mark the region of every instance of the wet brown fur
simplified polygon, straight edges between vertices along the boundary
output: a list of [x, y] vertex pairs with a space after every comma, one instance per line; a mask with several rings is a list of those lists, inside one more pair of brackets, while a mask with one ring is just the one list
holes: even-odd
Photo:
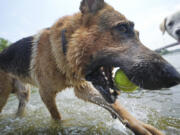
[[[116, 39], [112, 39], [111, 32], [105, 30], [103, 36], [98, 33], [103, 31], [104, 27], [112, 27], [115, 25], [114, 22], [119, 23], [123, 21], [129, 22], [124, 16], [116, 11], [109, 5], [105, 4], [102, 10], [94, 13], [85, 13], [89, 10], [84, 10], [84, 13], [78, 13], [71, 16], [67, 16], [60, 19], [49, 29], [45, 29], [41, 34], [39, 39], [37, 43], [37, 47], [34, 54], [33, 59], [31, 63], [31, 70], [33, 79], [36, 80], [35, 82], [38, 87], [43, 101], [47, 107], [50, 112], [52, 117], [59, 120], [62, 119], [56, 105], [55, 100], [56, 94], [64, 89], [68, 87], [74, 87], [75, 95], [79, 98], [94, 103], [103, 107], [108, 110], [112, 113], [119, 115], [127, 126], [137, 134], [142, 135], [146, 134], [147, 135], [161, 135], [163, 134], [153, 127], [149, 125], [144, 124], [137, 120], [126, 111], [117, 101], [113, 104], [107, 103], [104, 99], [94, 87], [85, 80], [85, 65], [87, 65], [90, 60], [91, 56], [97, 52], [103, 49], [107, 50], [116, 51]], [[61, 33], [65, 28], [66, 32], [66, 38], [68, 42], [68, 50], [67, 55], [64, 55], [62, 48]], [[123, 51], [127, 48], [123, 44], [122, 47], [117, 51]], [[102, 30], [96, 27], [98, 23], [101, 23]], [[104, 19], [109, 17], [108, 24]], [[87, 29], [91, 26], [91, 30]], [[112, 12], [115, 14], [108, 14]], [[104, 14], [104, 17], [101, 15]], [[92, 44], [97, 43], [94, 45]]]
[[[43, 30], [37, 39], [33, 44], [33, 51], [31, 61], [31, 69], [30, 67], [31, 74], [30, 78], [25, 80], [20, 77], [21, 81], [30, 83], [39, 87], [39, 91], [42, 99], [51, 114], [52, 118], [57, 120], [61, 120], [61, 116], [57, 108], [55, 100], [56, 94], [64, 89], [68, 87], [73, 87], [76, 96], [81, 99], [98, 105], [106, 109], [117, 116], [121, 121], [137, 135], [162, 135], [162, 133], [153, 127], [149, 125], [143, 123], [137, 120], [132, 116], [116, 101], [112, 104], [109, 104], [95, 88], [90, 83], [85, 80], [85, 68], [96, 53], [102, 50], [113, 52], [122, 52], [127, 49], [126, 45], [122, 43], [121, 46], [116, 49], [117, 44], [119, 46], [116, 42], [117, 38], [113, 38], [112, 34], [118, 34], [109, 29], [114, 26], [118, 23], [125, 22], [129, 22], [125, 17], [125, 16], [116, 11], [110, 6], [106, 3], [102, 4], [102, 0], [83, 0], [80, 8], [82, 12], [72, 15], [74, 16], [67, 16], [60, 19], [49, 29]], [[67, 49], [68, 50], [65, 56], [62, 49], [61, 32], [64, 28], [66, 31], [65, 35], [68, 42]], [[88, 3], [93, 7], [87, 7]], [[11, 87], [7, 88], [10, 92]]]

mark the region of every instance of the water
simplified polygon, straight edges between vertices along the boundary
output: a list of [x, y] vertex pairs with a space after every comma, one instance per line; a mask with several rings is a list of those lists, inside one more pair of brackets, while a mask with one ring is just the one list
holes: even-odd
[[[6, 106], [3, 111], [0, 115], [0, 135], [120, 135], [133, 135], [133, 133], [127, 129], [117, 120], [113, 120], [110, 114], [105, 110], [95, 105], [80, 100], [75, 97], [72, 89], [68, 89], [58, 94], [57, 99], [57, 103], [63, 119], [62, 122], [54, 122], [51, 118], [45, 106], [42, 102], [38, 93], [37, 89], [33, 88], [30, 101], [27, 107], [27, 111], [25, 116], [21, 118], [16, 118], [15, 114], [18, 104], [17, 98], [13, 95], [11, 95]], [[145, 91], [147, 90], [136, 91], [132, 93], [122, 93], [118, 100], [138, 119], [153, 125], [162, 131], [167, 135], [180, 135], [180, 85], [169, 89], [154, 91]], [[173, 54], [167, 55], [164, 57], [180, 71], [180, 53]]]

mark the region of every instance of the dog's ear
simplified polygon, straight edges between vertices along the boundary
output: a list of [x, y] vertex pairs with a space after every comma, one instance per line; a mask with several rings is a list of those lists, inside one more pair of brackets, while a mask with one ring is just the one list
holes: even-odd
[[83, 14], [86, 13], [94, 13], [101, 9], [102, 7], [103, 9], [104, 4], [104, 0], [82, 0], [80, 7], [80, 9]]
[[162, 32], [164, 34], [166, 30], [166, 23], [167, 19], [166, 17], [160, 25], [160, 29]]

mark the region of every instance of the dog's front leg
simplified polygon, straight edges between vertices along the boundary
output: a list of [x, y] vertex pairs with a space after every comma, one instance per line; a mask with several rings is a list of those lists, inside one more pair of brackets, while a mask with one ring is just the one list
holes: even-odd
[[[119, 115], [120, 116], [122, 117], [120, 118], [124, 120], [124, 124], [126, 124], [126, 127], [130, 128], [136, 135], [142, 134], [149, 135], [149, 134], [152, 135], [150, 134], [155, 135], [163, 135], [162, 133], [152, 126], [144, 123], [138, 120], [131, 115], [116, 99], [116, 102], [113, 104], [112, 105], [113, 110], [115, 110]], [[147, 130], [144, 130], [145, 129]]]
[[40, 88], [39, 91], [41, 98], [44, 103], [48, 109], [50, 113], [52, 118], [55, 120], [61, 120], [61, 116], [57, 108], [56, 102], [55, 97], [56, 99], [56, 92], [50, 90], [52, 90], [52, 89], [45, 87], [47, 88]]
[[110, 112], [112, 114], [117, 116], [122, 123], [126, 125], [126, 127], [127, 127], [133, 131], [136, 135], [163, 135], [162, 133], [153, 127], [147, 124], [145, 124], [140, 121], [139, 121], [132, 116], [117, 100], [115, 103], [111, 104], [108, 103], [101, 95], [98, 91], [91, 86], [91, 84], [86, 83], [84, 84], [80, 85], [82, 86], [75, 87], [75, 94], [77, 97], [90, 102], [98, 105], [104, 108]]

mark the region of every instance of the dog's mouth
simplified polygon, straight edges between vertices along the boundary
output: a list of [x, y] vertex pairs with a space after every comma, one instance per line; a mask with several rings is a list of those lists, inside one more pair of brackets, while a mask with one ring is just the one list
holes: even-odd
[[86, 76], [86, 80], [91, 82], [93, 85], [102, 95], [109, 103], [114, 103], [114, 101], [115, 101], [117, 97], [119, 92], [114, 83], [113, 72], [114, 67], [110, 66], [100, 66], [100, 67], [93, 71], [89, 72]]
[[[141, 88], [147, 89], [150, 90], [157, 90], [163, 88], [168, 88], [176, 85], [180, 83], [180, 74], [175, 70], [176, 69], [158, 55], [155, 53], [150, 51], [152, 54], [144, 55], [131, 57], [127, 55], [118, 56], [121, 54], [111, 53], [98, 53], [96, 57], [95, 56], [85, 70], [85, 76], [86, 80], [92, 83], [93, 85], [102, 95], [109, 103], [114, 103], [117, 97], [119, 92], [114, 83], [113, 70], [115, 68], [120, 68], [132, 82]], [[148, 57], [152, 57], [151, 59]]]

